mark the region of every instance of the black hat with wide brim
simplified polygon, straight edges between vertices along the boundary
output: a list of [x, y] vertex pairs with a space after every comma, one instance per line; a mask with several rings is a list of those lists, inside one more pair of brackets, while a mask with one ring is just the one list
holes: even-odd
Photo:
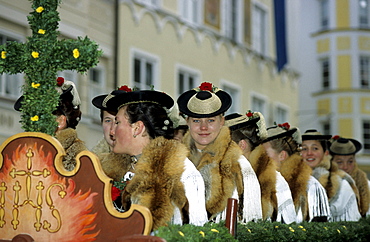
[[324, 135], [319, 132], [318, 131], [314, 129], [309, 129], [311, 130], [306, 130], [304, 134], [302, 134], [302, 139], [303, 141], [308, 140], [329, 140], [331, 137], [331, 135]]
[[226, 112], [230, 107], [232, 103], [232, 99], [230, 95], [224, 91], [219, 89], [215, 93], [208, 91], [199, 91], [192, 89], [181, 94], [177, 100], [180, 112], [190, 117], [198, 118], [202, 118], [213, 117]]
[[256, 125], [260, 119], [259, 115], [258, 117], [249, 119], [246, 115], [242, 115], [237, 113], [231, 113], [233, 114], [226, 115], [225, 118], [225, 125], [228, 126], [231, 131], [237, 130], [251, 125]]
[[362, 149], [362, 146], [360, 142], [354, 139], [340, 138], [332, 142], [332, 144], [329, 149], [330, 154], [333, 155], [351, 155], [355, 154], [360, 150]]
[[118, 111], [115, 109], [111, 110], [107, 107], [106, 102], [111, 98], [117, 95], [119, 95], [125, 93], [126, 93], [126, 91], [120, 90], [115, 90], [111, 92], [112, 93], [97, 96], [93, 98], [92, 103], [96, 108], [107, 111]]
[[129, 92], [121, 91], [115, 95], [111, 95], [106, 98], [104, 106], [109, 110], [118, 111], [122, 106], [134, 103], [154, 103], [159, 105], [164, 108], [170, 109], [174, 105], [174, 101], [167, 93], [151, 90], [141, 90]]

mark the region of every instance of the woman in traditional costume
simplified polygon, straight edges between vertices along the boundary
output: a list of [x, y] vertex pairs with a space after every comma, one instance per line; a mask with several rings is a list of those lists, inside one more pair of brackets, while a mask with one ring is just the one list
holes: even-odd
[[356, 153], [362, 149], [362, 146], [360, 142], [354, 139], [350, 139], [344, 138], [338, 136], [334, 136], [333, 141], [329, 149], [330, 155], [332, 156], [332, 160], [338, 165], [338, 168], [344, 171], [350, 175], [354, 180], [358, 189], [359, 193], [360, 201], [360, 213], [362, 217], [366, 217], [366, 215], [370, 213], [369, 207], [370, 199], [369, 181], [365, 172], [364, 172], [358, 168], [356, 158]]
[[299, 129], [295, 127], [291, 127], [288, 123], [284, 123], [268, 128], [268, 137], [265, 141], [264, 146], [269, 156], [277, 162], [279, 171], [288, 183], [291, 191], [297, 217], [297, 222], [308, 221], [327, 221], [330, 216], [330, 211], [327, 197], [324, 189], [316, 179], [310, 175], [312, 171], [308, 165], [302, 161], [302, 158], [299, 153], [301, 141], [301, 137]]
[[122, 194], [122, 202], [126, 211], [132, 203], [146, 206], [152, 213], [154, 230], [169, 223], [182, 224], [189, 223], [201, 226], [208, 220], [205, 208], [204, 189], [204, 183], [201, 175], [187, 157], [188, 151], [183, 144], [173, 139], [173, 125], [167, 111], [173, 106], [174, 102], [170, 96], [162, 92], [151, 90], [141, 90], [139, 91], [119, 91], [106, 97], [102, 103], [110, 110], [117, 110], [116, 121], [111, 131], [113, 142], [112, 152], [119, 154], [126, 154], [131, 156], [130, 168], [124, 176], [124, 182], [126, 186]]
[[304, 162], [310, 166], [312, 170], [312, 174], [322, 185], [325, 189], [329, 202], [331, 214], [330, 221], [358, 221], [361, 217], [358, 207], [357, 201], [358, 197], [358, 191], [354, 181], [348, 174], [338, 168], [337, 164], [335, 162], [331, 162], [331, 159], [328, 153], [328, 147], [329, 145], [328, 140], [332, 137], [329, 135], [323, 135], [316, 130], [307, 130], [302, 136], [302, 149], [301, 154]]
[[224, 114], [231, 105], [232, 101], [231, 96], [222, 90], [215, 87], [210, 83], [204, 82], [197, 88], [187, 91], [180, 95], [177, 101], [180, 111], [186, 118], [189, 130], [185, 135], [183, 139], [184, 144], [189, 148], [190, 152], [189, 158], [200, 172], [204, 179], [206, 190], [206, 207], [209, 219], [217, 222], [226, 218], [226, 212], [227, 202], [229, 198], [234, 198], [239, 200], [239, 207], [238, 217], [240, 222], [246, 222], [254, 220], [262, 219], [261, 196], [261, 192], [259, 183], [255, 173], [249, 161], [243, 156], [240, 148], [231, 138], [229, 129], [224, 124]]
[[250, 162], [258, 178], [261, 188], [262, 210], [263, 220], [283, 222], [289, 224], [296, 221], [296, 214], [289, 186], [281, 174], [277, 170], [277, 165], [267, 154], [263, 146], [261, 145], [263, 140], [267, 138], [267, 132], [264, 117], [260, 112], [253, 112], [249, 111], [244, 115], [235, 113], [225, 116], [225, 124], [230, 128], [232, 138], [239, 146], [242, 150], [244, 155]]
[[[81, 102], [76, 88], [73, 82], [66, 80], [62, 77], [57, 77], [57, 90], [59, 94], [59, 101], [58, 105], [56, 109], [53, 113], [56, 117], [58, 125], [55, 132], [55, 138], [60, 142], [66, 153], [62, 160], [64, 168], [69, 171], [74, 170], [76, 163], [76, 156], [82, 151], [87, 149], [83, 141], [80, 140], [77, 136], [76, 127], [81, 119], [81, 115], [80, 106]], [[20, 111], [22, 107], [22, 103], [24, 98], [21, 96], [14, 105], [14, 110]]]

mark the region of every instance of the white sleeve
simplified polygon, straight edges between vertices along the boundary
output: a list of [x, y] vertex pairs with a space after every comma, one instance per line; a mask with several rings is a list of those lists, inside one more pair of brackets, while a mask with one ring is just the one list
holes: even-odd
[[291, 223], [296, 222], [297, 218], [297, 216], [294, 205], [290, 189], [288, 184], [280, 172], [276, 171], [277, 175], [276, 188], [276, 193], [278, 205], [278, 209], [277, 222], [283, 222], [287, 224]]
[[324, 188], [319, 182], [318, 180], [311, 176], [308, 182], [307, 193], [308, 200], [309, 220], [310, 221], [315, 217], [321, 217], [326, 216], [329, 221], [330, 217], [330, 209], [328, 200], [326, 192]]

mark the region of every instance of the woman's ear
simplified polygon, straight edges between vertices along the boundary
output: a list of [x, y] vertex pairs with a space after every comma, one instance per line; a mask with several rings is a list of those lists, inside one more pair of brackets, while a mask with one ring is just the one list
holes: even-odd
[[238, 143], [239, 146], [243, 151], [244, 152], [247, 146], [247, 145], [246, 141], [242, 139], [242, 141], [241, 139]]
[[57, 131], [63, 130], [63, 129], [67, 128], [67, 120], [66, 116], [62, 115], [61, 115], [57, 117], [56, 120], [58, 124]]
[[144, 132], [145, 134], [146, 129], [144, 123], [142, 121], [138, 121], [132, 124], [132, 126], [133, 132], [132, 130], [133, 134], [133, 136], [136, 137], [140, 135], [143, 136]]
[[278, 156], [280, 162], [283, 161], [288, 158], [288, 153], [284, 150], [280, 152]]

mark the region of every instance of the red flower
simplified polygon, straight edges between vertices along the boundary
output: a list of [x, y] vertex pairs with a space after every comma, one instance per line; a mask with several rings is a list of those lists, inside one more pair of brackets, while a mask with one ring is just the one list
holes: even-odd
[[118, 88], [118, 90], [120, 90], [128, 92], [132, 92], [132, 89], [127, 86], [128, 85], [124, 85]]
[[253, 116], [253, 112], [249, 111], [246, 113], [246, 116], [249, 118]]
[[203, 91], [210, 91], [212, 92], [213, 90], [212, 83], [207, 82], [203, 82], [199, 87], [200, 90]]
[[285, 122], [287, 123], [279, 124], [278, 125], [278, 126], [286, 130], [289, 130], [290, 128], [290, 127], [289, 123]]
[[337, 140], [341, 137], [338, 135], [336, 135], [332, 137], [333, 140]]
[[112, 198], [113, 202], [114, 201], [120, 196], [121, 190], [118, 188], [114, 186], [112, 186], [111, 194]]
[[57, 86], [61, 87], [64, 83], [64, 78], [62, 77], [58, 77], [57, 80]]

